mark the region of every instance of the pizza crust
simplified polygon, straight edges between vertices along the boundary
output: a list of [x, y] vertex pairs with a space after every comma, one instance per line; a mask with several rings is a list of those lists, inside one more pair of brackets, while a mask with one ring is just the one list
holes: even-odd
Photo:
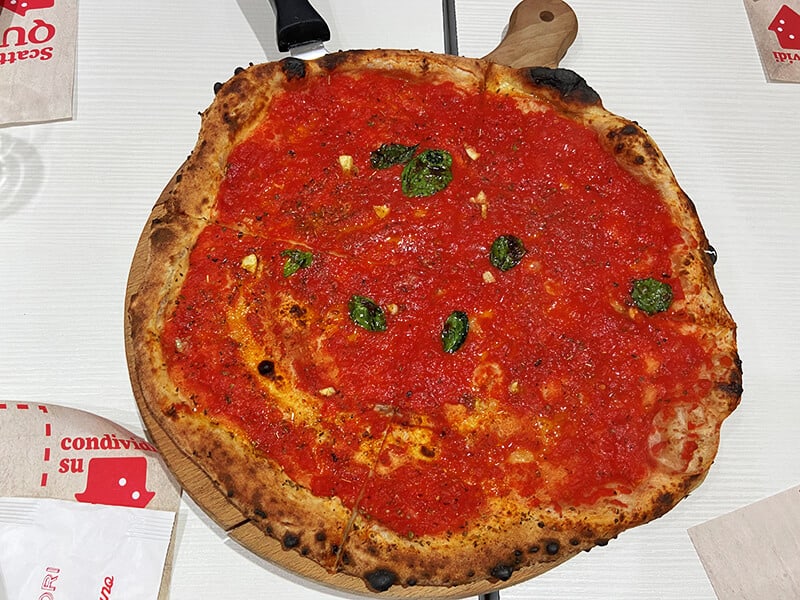
[[[220, 88], [212, 105], [203, 114], [197, 146], [163, 192], [146, 233], [146, 268], [141, 284], [129, 300], [128, 313], [132, 342], [132, 377], [141, 390], [142, 399], [161, 427], [249, 520], [288, 549], [309, 557], [331, 572], [343, 572], [362, 579], [369, 590], [382, 591], [394, 586], [461, 586], [485, 579], [505, 585], [538, 575], [578, 553], [606, 543], [626, 529], [662, 516], [703, 480], [716, 454], [721, 423], [740, 401], [741, 369], [736, 350], [735, 325], [724, 305], [707, 251], [708, 243], [692, 202], [679, 186], [659, 148], [639, 125], [605, 111], [598, 95], [577, 74], [561, 69], [512, 69], [475, 60], [416, 52], [357, 51], [337, 53], [312, 62], [288, 59], [243, 70]], [[214, 204], [232, 149], [250, 136], [266, 114], [274, 98], [302, 87], [310, 79], [327, 77], [331, 72], [358, 74], [374, 68], [411, 81], [452, 82], [464, 90], [510, 95], [526, 110], [540, 110], [543, 104], [595, 131], [602, 144], [625, 170], [658, 190], [675, 223], [681, 227], [690, 251], [674, 266], [687, 292], [681, 306], [687, 332], [697, 335], [714, 359], [714, 385], [699, 413], [677, 409], [663, 416], [652, 436], [660, 449], [652, 458], [658, 469], [643, 485], [629, 493], [591, 507], [532, 510], [523, 499], [510, 496], [497, 500], [462, 531], [410, 538], [392, 531], [359, 511], [347, 508], [338, 497], [318, 498], [305, 487], [291, 480], [280, 466], [260, 455], [234, 424], [208, 418], [170, 380], [159, 338], [188, 268], [189, 252], [206, 226], [214, 221]], [[657, 442], [687, 435], [689, 422], [697, 445], [690, 459], [682, 463], [674, 457], [682, 453]]]

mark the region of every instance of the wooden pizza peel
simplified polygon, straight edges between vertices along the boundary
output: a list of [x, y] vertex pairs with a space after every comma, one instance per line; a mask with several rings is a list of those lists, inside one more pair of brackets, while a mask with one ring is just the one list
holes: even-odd
[[[166, 196], [162, 194], [153, 208], [136, 247], [129, 274], [126, 291], [125, 345], [132, 390], [147, 434], [186, 493], [228, 536], [256, 555], [294, 574], [338, 591], [361, 596], [378, 596], [367, 588], [361, 579], [340, 573], [332, 574], [316, 563], [292, 551], [284, 550], [279, 541], [266, 535], [236, 508], [189, 456], [178, 447], [161, 427], [144, 400], [142, 389], [134, 365], [128, 308], [131, 298], [140, 287], [149, 255], [150, 225], [165, 215]], [[514, 9], [501, 42], [485, 59], [517, 68], [538, 66], [557, 67], [576, 37], [578, 29], [577, 19], [571, 8], [560, 0], [523, 0]], [[396, 586], [380, 594], [380, 598], [441, 598], [454, 599], [485, 595], [487, 599], [496, 598], [496, 591], [531, 578], [535, 573], [530, 568], [515, 571], [509, 581], [492, 583], [486, 580], [455, 587], [420, 586], [405, 588]], [[163, 589], [160, 598], [169, 597]]]

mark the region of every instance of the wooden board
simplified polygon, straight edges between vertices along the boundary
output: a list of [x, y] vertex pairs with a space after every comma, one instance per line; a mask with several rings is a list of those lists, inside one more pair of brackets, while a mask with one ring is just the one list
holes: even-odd
[[[358, 595], [375, 596], [359, 578], [339, 573], [331, 573], [309, 559], [300, 556], [297, 552], [284, 550], [279, 541], [266, 535], [235, 507], [196, 463], [180, 449], [161, 426], [146, 404], [134, 365], [128, 311], [129, 301], [140, 285], [149, 255], [150, 224], [164, 214], [164, 198], [163, 194], [154, 207], [141, 235], [133, 258], [126, 289], [125, 347], [133, 393], [148, 435], [187, 494], [233, 539], [258, 556], [290, 572], [336, 590]], [[513, 12], [506, 35], [500, 45], [485, 58], [513, 66], [530, 65], [556, 66], [576, 37], [577, 21], [571, 9], [561, 0], [523, 0]], [[508, 581], [493, 583], [482, 581], [455, 587], [418, 586], [411, 588], [393, 587], [390, 591], [379, 594], [381, 598], [463, 598], [481, 595], [522, 582], [542, 572], [541, 566], [517, 570]]]

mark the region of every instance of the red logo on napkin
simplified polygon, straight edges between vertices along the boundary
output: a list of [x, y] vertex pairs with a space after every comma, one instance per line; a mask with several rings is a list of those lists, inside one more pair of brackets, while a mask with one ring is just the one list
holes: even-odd
[[50, 8], [54, 6], [55, 0], [0, 0], [0, 6], [25, 17], [27, 11], [41, 9]]
[[146, 490], [147, 459], [143, 457], [122, 457], [120, 458], [94, 458], [89, 461], [88, 469], [87, 484], [84, 492], [75, 494], [75, 498], [80, 502], [140, 508], [144, 508], [156, 493]]
[[782, 48], [787, 49], [800, 49], [800, 15], [788, 6], [784, 4], [780, 9], [768, 28], [775, 33]]

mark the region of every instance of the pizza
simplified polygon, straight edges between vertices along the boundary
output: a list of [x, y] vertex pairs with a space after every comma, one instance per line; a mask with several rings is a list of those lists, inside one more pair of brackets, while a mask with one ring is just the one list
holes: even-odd
[[702, 481], [716, 456], [721, 424], [738, 404], [742, 390], [734, 327], [713, 274], [714, 257], [693, 204], [679, 186], [659, 148], [640, 126], [605, 110], [596, 92], [573, 71], [547, 68], [513, 69], [484, 61], [411, 51], [345, 51], [307, 62], [292, 58], [242, 69], [219, 88], [203, 117], [197, 144], [164, 191], [144, 235], [143, 272], [128, 303], [133, 385], [160, 426], [248, 519], [286, 548], [334, 573], [350, 574], [375, 593], [397, 586], [460, 586], [483, 581], [504, 585], [533, 576], [667, 512]]

